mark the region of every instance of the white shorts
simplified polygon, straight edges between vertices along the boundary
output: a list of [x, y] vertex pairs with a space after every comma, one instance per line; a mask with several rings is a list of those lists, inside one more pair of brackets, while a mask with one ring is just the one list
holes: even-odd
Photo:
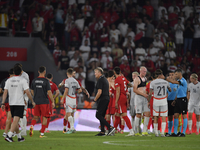
[[188, 107], [188, 113], [193, 113], [193, 111], [196, 115], [200, 115], [200, 106], [192, 105], [189, 104]]
[[136, 114], [140, 114], [146, 112], [150, 112], [150, 109], [148, 107], [148, 102], [146, 98], [140, 95], [135, 95], [135, 104]]
[[164, 105], [158, 106], [153, 105], [153, 116], [160, 116], [158, 115], [163, 116], [168, 116], [168, 104]]
[[176, 44], [183, 44], [183, 38], [176, 38]]
[[67, 96], [66, 97], [66, 113], [71, 112], [72, 113], [76, 111], [76, 105], [77, 107], [76, 102], [76, 98], [71, 98]]

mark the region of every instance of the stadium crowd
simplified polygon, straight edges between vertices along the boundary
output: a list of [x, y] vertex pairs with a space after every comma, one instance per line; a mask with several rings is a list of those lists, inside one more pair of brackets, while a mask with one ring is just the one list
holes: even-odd
[[[93, 70], [100, 65], [106, 71], [113, 69], [116, 66], [120, 66], [122, 72], [127, 79], [131, 80], [131, 72], [138, 71], [140, 66], [146, 66], [148, 70], [147, 77], [150, 77], [152, 72], [160, 68], [165, 76], [170, 71], [174, 71], [178, 68], [183, 69], [183, 76], [188, 80], [191, 73], [195, 72], [199, 75], [199, 66], [200, 62], [198, 42], [200, 41], [200, 20], [199, 16], [200, 8], [200, 3], [196, 0], [178, 0], [174, 1], [170, 0], [114, 0], [99, 0], [97, 1], [85, 0], [2, 0], [0, 4], [0, 29], [1, 33], [10, 36], [28, 36], [39, 37], [44, 41], [54, 58], [58, 70], [62, 70], [66, 71], [69, 67], [73, 67], [77, 71], [76, 78], [87, 88], [90, 95], [94, 95], [95, 78]], [[8, 33], [1, 31], [8, 31]]]

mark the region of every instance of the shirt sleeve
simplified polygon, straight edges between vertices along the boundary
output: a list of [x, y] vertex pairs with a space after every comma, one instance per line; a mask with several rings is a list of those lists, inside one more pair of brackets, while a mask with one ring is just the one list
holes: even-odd
[[57, 85], [54, 83], [54, 88], [56, 92], [58, 89]]
[[151, 81], [150, 85], [150, 89], [153, 89], [153, 83]]
[[190, 92], [190, 83], [188, 86], [188, 92]]
[[69, 88], [69, 84], [67, 80], [66, 79], [64, 84], [65, 88]]
[[8, 84], [8, 80], [7, 82], [6, 80], [4, 89], [8, 89], [9, 85]]
[[28, 89], [29, 89], [29, 88], [28, 84], [26, 80], [23, 80], [23, 87], [24, 91]]
[[50, 82], [48, 80], [47, 83], [47, 91], [51, 90]]

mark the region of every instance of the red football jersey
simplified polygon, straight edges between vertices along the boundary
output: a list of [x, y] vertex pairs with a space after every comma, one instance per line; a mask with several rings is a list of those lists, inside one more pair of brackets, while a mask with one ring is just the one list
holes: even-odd
[[[58, 88], [56, 84], [54, 82], [50, 81], [49, 80], [50, 83], [52, 95], [57, 89], [58, 91]], [[49, 97], [48, 95], [49, 101], [51, 104], [51, 101]]]
[[130, 82], [123, 76], [118, 76], [115, 80], [115, 88], [118, 87], [120, 87], [120, 95], [125, 95], [126, 97], [127, 88], [127, 84]]

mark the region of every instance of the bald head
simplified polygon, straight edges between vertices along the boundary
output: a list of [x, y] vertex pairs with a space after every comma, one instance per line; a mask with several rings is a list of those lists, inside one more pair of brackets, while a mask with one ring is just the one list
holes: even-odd
[[147, 72], [147, 68], [143, 66], [141, 66], [140, 69], [140, 75], [141, 77], [145, 77]]

